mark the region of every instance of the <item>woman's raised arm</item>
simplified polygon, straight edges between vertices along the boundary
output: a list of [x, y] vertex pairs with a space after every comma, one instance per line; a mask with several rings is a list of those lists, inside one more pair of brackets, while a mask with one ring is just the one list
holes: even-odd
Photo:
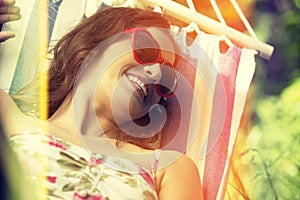
[[1, 89], [0, 90], [0, 119], [4, 129], [8, 136], [25, 130], [30, 130], [33, 128], [31, 127], [36, 127], [36, 120], [24, 114], [18, 107], [11, 97], [11, 96]]

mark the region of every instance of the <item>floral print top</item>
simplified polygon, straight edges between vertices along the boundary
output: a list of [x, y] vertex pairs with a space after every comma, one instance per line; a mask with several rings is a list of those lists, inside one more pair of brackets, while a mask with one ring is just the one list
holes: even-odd
[[[30, 170], [30, 177], [34, 179], [35, 184], [40, 188], [45, 188], [47, 199], [56, 200], [61, 199], [68, 200], [68, 199], [79, 200], [154, 200], [158, 199], [156, 191], [154, 177], [159, 157], [159, 153], [153, 163], [153, 170], [150, 172], [128, 160], [102, 155], [94, 154], [85, 149], [50, 135], [32, 132], [16, 135], [10, 138], [10, 142], [13, 149], [18, 155], [22, 165], [25, 169]], [[125, 170], [119, 170], [121, 168]]]

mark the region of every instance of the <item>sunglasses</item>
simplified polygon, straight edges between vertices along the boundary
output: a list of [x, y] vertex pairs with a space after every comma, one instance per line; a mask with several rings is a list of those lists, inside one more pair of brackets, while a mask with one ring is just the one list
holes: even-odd
[[177, 88], [178, 82], [178, 78], [176, 74], [174, 66], [170, 63], [164, 60], [162, 56], [161, 51], [159, 44], [151, 34], [149, 31], [143, 28], [135, 28], [131, 29], [128, 29], [123, 32], [128, 33], [132, 33], [132, 49], [135, 60], [140, 64], [149, 64], [160, 63], [160, 69], [162, 74], [162, 78], [160, 79], [160, 83], [156, 84], [156, 92], [162, 97], [169, 98], [175, 95], [174, 93]]

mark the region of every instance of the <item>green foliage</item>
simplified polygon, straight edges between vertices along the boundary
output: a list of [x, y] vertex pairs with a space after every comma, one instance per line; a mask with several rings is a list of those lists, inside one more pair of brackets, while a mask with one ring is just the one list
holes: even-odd
[[255, 98], [255, 107], [254, 111], [255, 119], [255, 124], [252, 128], [247, 141], [249, 148], [245, 147], [249, 160], [249, 176], [252, 178], [251, 185], [245, 185], [246, 188], [251, 188], [252, 193], [249, 195], [251, 199], [288, 199], [295, 200], [300, 199], [300, 102], [300, 15], [300, 0], [256, 0], [254, 25], [258, 38], [274, 46], [275, 50], [271, 60], [267, 61], [261, 59], [257, 59], [257, 67], [253, 86], [255, 93], [252, 98]]
[[259, 120], [250, 133], [254, 137], [259, 138], [257, 143], [250, 144], [253, 148], [249, 153], [252, 157], [251, 163], [254, 170], [253, 179], [253, 199], [289, 199], [293, 200], [300, 199], [300, 143], [300, 78], [294, 81], [290, 86], [283, 90], [281, 94], [277, 96], [272, 96], [260, 101], [257, 106], [257, 115]]
[[300, 4], [300, 0], [257, 0], [256, 2], [255, 13], [253, 21], [255, 31], [259, 39], [274, 46], [275, 48], [273, 55], [269, 61], [261, 60], [257, 60], [257, 65], [256, 82], [262, 86], [259, 91], [261, 95], [276, 95], [280, 93], [282, 89], [286, 87], [296, 78], [300, 76]]

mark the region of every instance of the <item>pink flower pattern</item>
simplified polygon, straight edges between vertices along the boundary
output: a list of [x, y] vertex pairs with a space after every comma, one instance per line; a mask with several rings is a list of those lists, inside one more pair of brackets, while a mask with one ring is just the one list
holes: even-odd
[[[88, 153], [85, 149], [62, 140], [53, 136], [45, 135], [35, 133], [21, 134], [11, 138], [11, 143], [13, 148], [22, 155], [35, 151], [31, 157], [38, 162], [40, 157], [46, 157], [48, 166], [44, 179], [39, 179], [48, 191], [48, 195], [50, 199], [55, 198], [79, 200], [115, 200], [110, 196], [120, 195], [116, 200], [129, 199], [143, 199], [158, 199], [155, 188], [154, 175], [143, 168], [140, 167], [131, 162], [124, 162], [124, 160], [118, 158], [106, 157], [100, 158], [93, 154]], [[121, 168], [124, 167], [132, 169], [132, 173], [123, 173], [110, 166], [108, 163], [112, 162], [116, 164]], [[40, 147], [47, 149], [46, 156], [45, 151], [40, 151]], [[157, 165], [156, 160], [153, 165]], [[36, 180], [37, 177], [32, 177]], [[82, 193], [77, 191], [84, 191]]]
[[149, 172], [148, 172], [144, 169], [143, 168], [139, 168], [139, 174], [151, 187], [151, 188], [155, 190], [155, 185], [153, 179], [150, 175]]
[[67, 147], [66, 147], [62, 144], [56, 141], [51, 140], [47, 142], [49, 143], [48, 144], [51, 146], [53, 146], [60, 149], [65, 151], [66, 149], [67, 151]]
[[56, 183], [56, 181], [57, 177], [53, 176], [47, 176], [47, 178], [48, 182], [52, 183]]
[[103, 160], [94, 156], [91, 156], [89, 160], [89, 163], [87, 163], [91, 166], [96, 166], [102, 164], [103, 164]]

